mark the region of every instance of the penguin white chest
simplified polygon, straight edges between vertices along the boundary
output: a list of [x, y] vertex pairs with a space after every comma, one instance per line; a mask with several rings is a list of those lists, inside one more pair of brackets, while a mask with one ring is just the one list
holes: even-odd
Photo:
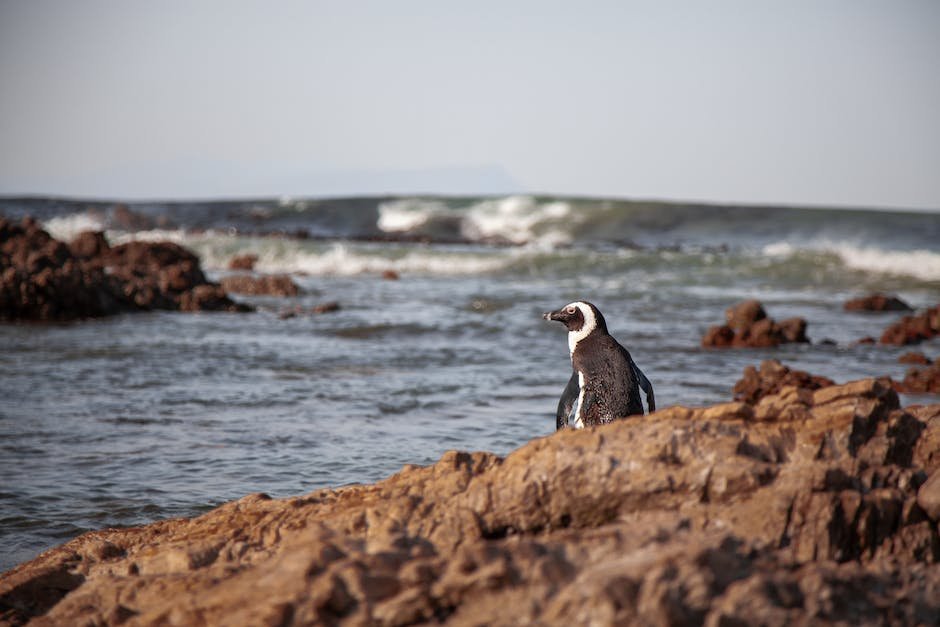
[[585, 394], [585, 378], [582, 372], [578, 371], [579, 391], [574, 416], [574, 426], [577, 430], [585, 427], [582, 411], [583, 402]]
[[[581, 328], [568, 332], [569, 354], [574, 364], [574, 355], [579, 343], [589, 336], [597, 327], [597, 321], [592, 310], [588, 307], [581, 304], [576, 304], [583, 314], [584, 320]], [[585, 378], [583, 372], [578, 369], [579, 392], [574, 414], [574, 428], [579, 429], [586, 427], [583, 414], [585, 394]]]

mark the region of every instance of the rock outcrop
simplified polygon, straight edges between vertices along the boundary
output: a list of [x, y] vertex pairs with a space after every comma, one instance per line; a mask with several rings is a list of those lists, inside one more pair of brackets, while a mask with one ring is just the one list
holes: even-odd
[[765, 360], [760, 365], [759, 370], [750, 365], [746, 367], [742, 378], [733, 386], [734, 400], [756, 405], [762, 397], [778, 394], [784, 387], [793, 387], [810, 391], [829, 386], [834, 385], [833, 381], [825, 377], [816, 376], [804, 371], [794, 370], [782, 364], [777, 360]]
[[940, 360], [931, 360], [921, 353], [907, 353], [899, 358], [899, 362], [915, 364], [908, 368], [903, 380], [896, 383], [895, 388], [898, 392], [917, 394], [931, 393], [940, 394]]
[[256, 493], [200, 516], [85, 534], [0, 576], [0, 616], [10, 625], [33, 619], [33, 625], [116, 624], [393, 625], [439, 622], [454, 624], [655, 624], [660, 625], [933, 624], [940, 622], [940, 405], [901, 408], [889, 381], [869, 379], [814, 389], [789, 384], [751, 404], [735, 402], [699, 409], [675, 407], [585, 430], [566, 430], [532, 441], [504, 458], [486, 453], [449, 452], [429, 467], [408, 466], [384, 481], [277, 500]]
[[916, 344], [940, 335], [940, 303], [921, 312], [920, 314], [905, 316], [885, 329], [880, 339], [880, 344], [901, 345]]
[[252, 271], [254, 268], [258, 260], [258, 255], [252, 254], [243, 254], [232, 257], [227, 267], [231, 270], [243, 270]]
[[199, 259], [188, 250], [169, 242], [133, 242], [111, 247], [101, 232], [84, 232], [69, 245], [54, 239], [33, 220], [27, 217], [18, 224], [0, 217], [0, 320], [62, 321], [105, 316], [130, 311], [161, 309], [190, 311], [203, 310], [243, 311], [249, 309], [232, 301], [221, 286], [208, 281], [200, 268]]
[[807, 323], [805, 319], [797, 317], [777, 322], [768, 317], [761, 303], [756, 300], [745, 300], [725, 310], [726, 324], [709, 328], [702, 340], [702, 346], [713, 348], [774, 347], [784, 343], [809, 343], [806, 333]]
[[240, 274], [223, 277], [220, 282], [222, 287], [229, 292], [252, 295], [267, 295], [285, 297], [291, 297], [299, 294], [299, 288], [288, 275], [255, 275]]
[[855, 298], [845, 302], [843, 307], [847, 311], [868, 311], [872, 312], [893, 311], [914, 311], [911, 306], [896, 296], [879, 293], [875, 293], [866, 296]]

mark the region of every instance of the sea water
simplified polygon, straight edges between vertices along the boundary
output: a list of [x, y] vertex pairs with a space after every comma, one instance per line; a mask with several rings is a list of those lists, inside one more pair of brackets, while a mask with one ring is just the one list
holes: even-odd
[[[895, 212], [698, 206], [520, 196], [504, 198], [388, 198], [132, 204], [26, 199], [0, 201], [0, 215], [36, 215], [53, 235], [66, 240], [86, 228], [105, 229], [111, 243], [140, 239], [176, 241], [198, 253], [210, 278], [220, 279], [233, 255], [256, 254], [258, 273], [290, 273], [302, 295], [290, 298], [234, 296], [257, 307], [256, 313], [145, 313], [65, 324], [0, 325], [0, 571], [87, 530], [192, 515], [254, 491], [278, 497], [382, 479], [407, 464], [429, 464], [449, 449], [507, 452], [554, 431], [554, 409], [571, 373], [564, 328], [540, 316], [578, 298], [593, 301], [654, 386], [658, 407], [726, 402], [743, 369], [769, 358], [840, 381], [883, 375], [902, 378], [906, 368], [896, 360], [907, 348], [856, 344], [862, 337], [876, 336], [900, 314], [843, 312], [844, 300], [874, 291], [893, 292], [917, 308], [940, 302], [940, 214]], [[812, 343], [763, 350], [707, 350], [699, 345], [708, 326], [723, 323], [725, 308], [745, 298], [759, 298], [772, 318], [804, 317]], [[284, 316], [284, 311], [307, 311], [328, 300], [340, 303], [338, 312]], [[930, 357], [940, 357], [940, 341], [918, 346]], [[937, 402], [929, 397], [904, 397], [904, 402]]]

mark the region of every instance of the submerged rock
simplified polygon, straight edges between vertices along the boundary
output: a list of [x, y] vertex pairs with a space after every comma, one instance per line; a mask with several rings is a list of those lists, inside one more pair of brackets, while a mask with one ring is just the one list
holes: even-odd
[[309, 316], [335, 312], [340, 310], [341, 306], [338, 302], [332, 301], [321, 303], [309, 308], [305, 308], [298, 305], [288, 308], [283, 309], [279, 312], [278, 317], [283, 320], [294, 318], [300, 316]]
[[253, 295], [268, 295], [286, 297], [296, 296], [299, 292], [299, 288], [287, 274], [254, 276], [238, 274], [224, 277], [220, 281], [223, 288], [229, 292]]
[[916, 315], [905, 316], [885, 329], [880, 339], [880, 344], [902, 345], [915, 344], [940, 335], [940, 303]]
[[873, 311], [877, 312], [886, 311], [913, 311], [912, 307], [896, 296], [878, 293], [852, 299], [844, 303], [845, 311]]
[[778, 322], [768, 317], [761, 303], [753, 299], [740, 302], [726, 310], [726, 324], [709, 328], [702, 340], [702, 346], [711, 348], [774, 347], [784, 343], [809, 343], [806, 333], [807, 322], [802, 318], [792, 318]]
[[197, 517], [87, 533], [0, 576], [0, 615], [11, 624], [38, 617], [38, 624], [404, 624], [442, 622], [454, 624], [846, 624], [936, 624], [940, 619], [940, 540], [937, 533], [937, 475], [940, 471], [940, 404], [902, 409], [888, 381], [870, 379], [812, 389], [786, 385], [753, 404], [734, 402], [700, 409], [674, 407], [584, 430], [565, 430], [534, 440], [507, 456], [449, 451], [434, 466], [408, 466], [384, 481], [277, 500], [256, 493]]
[[899, 363], [915, 364], [920, 365], [929, 365], [933, 362], [921, 352], [913, 351], [905, 353], [898, 358]]
[[169, 242], [134, 242], [111, 247], [101, 232], [83, 232], [69, 245], [54, 239], [33, 220], [27, 217], [18, 224], [0, 217], [0, 320], [18, 320], [61, 321], [104, 316], [131, 311], [159, 309], [195, 311], [200, 310], [243, 311], [249, 309], [231, 301], [221, 287], [208, 281], [202, 271], [197, 257], [188, 250]]

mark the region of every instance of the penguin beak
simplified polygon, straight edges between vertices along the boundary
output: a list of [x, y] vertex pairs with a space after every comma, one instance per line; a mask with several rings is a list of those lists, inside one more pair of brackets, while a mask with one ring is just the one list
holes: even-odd
[[564, 310], [558, 310], [551, 312], [547, 312], [542, 315], [543, 319], [551, 321], [556, 321], [565, 322], [566, 318]]

